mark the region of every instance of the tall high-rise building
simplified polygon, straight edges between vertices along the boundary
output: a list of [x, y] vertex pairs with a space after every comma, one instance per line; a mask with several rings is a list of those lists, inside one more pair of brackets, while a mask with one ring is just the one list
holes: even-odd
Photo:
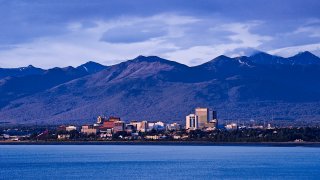
[[198, 129], [198, 117], [194, 114], [188, 114], [190, 115], [186, 116], [186, 129], [188, 129], [193, 130]]
[[205, 127], [209, 120], [209, 109], [207, 108], [196, 108], [195, 110], [195, 114], [198, 118], [198, 127], [201, 129]]
[[213, 111], [215, 110], [211, 111], [210, 110], [211, 116], [209, 120], [213, 120], [217, 119], [217, 111]]
[[210, 111], [209, 117], [209, 121], [207, 125], [207, 127], [213, 128], [217, 128], [218, 122], [217, 115], [217, 111], [211, 110], [213, 111]]

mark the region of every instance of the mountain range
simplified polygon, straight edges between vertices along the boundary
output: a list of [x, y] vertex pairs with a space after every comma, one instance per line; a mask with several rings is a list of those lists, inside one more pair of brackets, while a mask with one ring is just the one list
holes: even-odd
[[77, 124], [93, 122], [98, 115], [119, 116], [125, 121], [134, 120], [161, 120], [167, 122], [183, 122], [186, 115], [192, 112], [195, 107], [207, 107], [217, 110], [219, 119], [226, 120], [268, 120], [272, 119], [302, 121], [308, 122], [320, 120], [320, 58], [309, 52], [303, 52], [288, 58], [275, 56], [262, 52], [258, 52], [251, 56], [244, 56], [232, 58], [225, 56], [219, 56], [210, 61], [200, 65], [191, 67], [155, 56], [139, 56], [134, 59], [110, 66], [105, 66], [91, 61], [77, 67], [54, 68], [46, 70], [31, 66], [11, 69], [0, 68], [0, 122], [21, 123], [38, 123], [55, 124], [70, 123]]

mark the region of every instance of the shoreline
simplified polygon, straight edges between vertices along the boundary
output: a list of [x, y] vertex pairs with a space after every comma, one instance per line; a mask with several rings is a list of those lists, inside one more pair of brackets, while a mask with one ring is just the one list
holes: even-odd
[[279, 147], [295, 147], [299, 146], [304, 147], [320, 147], [320, 142], [218, 142], [198, 141], [0, 141], [0, 145], [162, 145], [171, 146], [169, 145], [176, 146], [258, 146]]

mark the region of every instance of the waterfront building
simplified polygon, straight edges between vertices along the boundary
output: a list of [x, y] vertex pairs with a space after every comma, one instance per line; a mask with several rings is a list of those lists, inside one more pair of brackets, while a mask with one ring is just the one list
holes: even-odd
[[170, 123], [172, 124], [167, 124], [166, 129], [170, 131], [177, 131], [181, 129], [181, 125], [177, 123]]
[[125, 123], [122, 121], [117, 121], [113, 123], [115, 124], [114, 125], [113, 132], [115, 133], [120, 131], [124, 131], [125, 127]]
[[112, 129], [108, 128], [99, 127], [100, 137], [103, 138], [107, 138], [112, 139], [113, 131]]
[[198, 116], [194, 114], [188, 114], [190, 115], [186, 116], [186, 129], [193, 130], [198, 129], [199, 125], [198, 127]]
[[89, 135], [90, 134], [97, 134], [98, 130], [91, 125], [83, 125], [81, 129], [81, 133]]
[[75, 130], [76, 132], [77, 128], [78, 127], [71, 125], [67, 126], [66, 125], [65, 130], [69, 132], [71, 131], [74, 131]]
[[148, 121], [141, 121], [140, 126], [140, 131], [143, 132], [147, 132], [149, 127], [148, 126]]
[[70, 139], [70, 135], [68, 134], [58, 134], [58, 135], [57, 139], [60, 140], [65, 140]]
[[136, 131], [136, 126], [135, 126], [131, 124], [126, 124], [125, 130], [127, 133], [131, 133], [135, 131]]
[[148, 125], [148, 131], [153, 130], [153, 129], [158, 131], [159, 130], [164, 130], [165, 128], [165, 123], [161, 122], [162, 121], [158, 121], [156, 122], [149, 122]]
[[148, 131], [152, 130], [154, 128], [155, 124], [155, 122], [148, 122]]
[[131, 126], [132, 124], [139, 133], [139, 131], [142, 132], [147, 132], [149, 127], [148, 123], [147, 121], [143, 121], [139, 122], [134, 120], [135, 121], [131, 121], [130, 124]]
[[228, 130], [234, 130], [238, 129], [238, 125], [235, 123], [230, 123], [232, 124], [228, 124], [224, 127]]
[[104, 121], [102, 127], [105, 128], [109, 129], [113, 129], [115, 125], [115, 122], [113, 121]]
[[135, 126], [133, 127], [138, 131], [140, 131], [141, 122], [139, 122], [135, 120], [134, 120], [132, 121], [131, 121], [129, 125]]
[[195, 115], [197, 116], [198, 120], [198, 126], [200, 129], [205, 128], [206, 124], [208, 123], [209, 117], [209, 109], [207, 108], [199, 108], [201, 107], [195, 109]]
[[154, 140], [165, 139], [168, 137], [164, 135], [159, 134], [161, 135], [147, 135], [143, 138], [150, 140]]
[[210, 120], [207, 124], [207, 129], [210, 130], [215, 130], [217, 127], [218, 123], [217, 119], [212, 119], [214, 120]]

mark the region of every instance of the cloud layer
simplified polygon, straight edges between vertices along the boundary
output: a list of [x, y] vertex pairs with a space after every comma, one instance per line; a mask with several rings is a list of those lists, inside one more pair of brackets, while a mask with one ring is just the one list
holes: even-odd
[[[294, 1], [289, 5], [291, 9], [281, 8], [279, 2], [275, 1], [268, 13], [265, 9], [272, 5], [264, 7], [263, 3], [240, 3], [236, 1], [232, 4], [221, 1], [205, 1], [204, 5], [193, 3], [183, 3], [177, 0], [172, 2], [170, 6], [157, 1], [151, 4], [145, 1], [139, 1], [130, 8], [129, 3], [114, 1], [109, 1], [107, 5], [101, 1], [94, 1], [88, 4], [84, 1], [79, 3], [58, 1], [54, 3], [31, 3], [27, 4], [20, 1], [10, 1], [2, 4], [0, 15], [10, 15], [8, 19], [1, 16], [1, 23], [6, 26], [1, 26], [2, 35], [0, 35], [0, 67], [10, 67], [25, 66], [29, 64], [46, 68], [58, 66], [78, 65], [87, 61], [92, 60], [109, 65], [141, 55], [156, 55], [183, 63], [191, 66], [200, 64], [222, 54], [233, 56], [247, 55], [256, 49], [279, 55], [289, 56], [301, 51], [308, 50], [320, 56], [320, 18], [311, 5], [318, 5], [317, 0], [305, 5], [306, 10], [300, 11], [294, 14], [294, 10], [300, 8], [301, 3]], [[136, 5], [143, 4], [145, 8]], [[15, 6], [15, 10], [8, 8]], [[103, 11], [103, 7], [110, 11]], [[255, 5], [255, 9], [249, 8]]]

